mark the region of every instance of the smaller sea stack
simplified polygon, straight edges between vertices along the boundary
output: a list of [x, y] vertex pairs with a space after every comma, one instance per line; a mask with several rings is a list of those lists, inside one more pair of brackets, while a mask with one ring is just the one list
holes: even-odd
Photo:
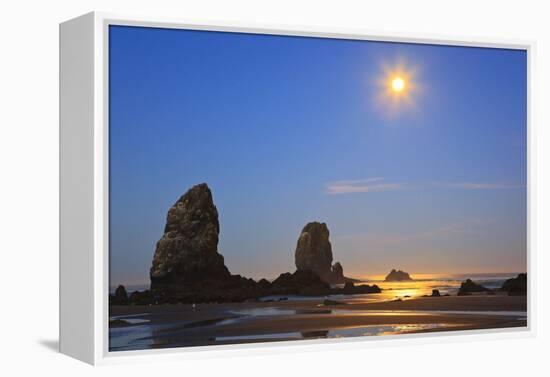
[[386, 282], [405, 281], [411, 281], [413, 280], [407, 272], [400, 270], [392, 269], [390, 273], [386, 276], [385, 280]]
[[333, 258], [332, 247], [329, 238], [330, 233], [326, 224], [317, 222], [310, 222], [304, 226], [298, 239], [295, 254], [295, 264], [298, 271], [312, 271], [320, 277], [325, 282], [329, 284], [343, 284], [347, 282], [356, 282], [357, 280], [345, 277], [342, 265], [338, 262], [332, 264]]

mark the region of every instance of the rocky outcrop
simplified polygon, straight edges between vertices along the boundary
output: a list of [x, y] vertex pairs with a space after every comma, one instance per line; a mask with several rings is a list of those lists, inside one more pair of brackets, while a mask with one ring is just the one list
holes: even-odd
[[151, 290], [137, 293], [133, 298], [141, 304], [149, 302], [156, 303], [179, 303], [220, 302], [243, 301], [250, 298], [259, 297], [267, 292], [264, 282], [260, 284], [239, 275], [231, 275], [224, 262], [224, 258], [217, 250], [220, 227], [218, 219], [218, 213], [213, 201], [212, 194], [208, 186], [204, 183], [194, 186], [178, 199], [168, 212], [164, 234], [158, 242], [150, 271]]
[[224, 257], [217, 252], [219, 230], [218, 213], [213, 201], [211, 192], [208, 186], [203, 183], [193, 187], [177, 200], [175, 204], [169, 209], [163, 236], [157, 243], [150, 273], [151, 285], [152, 289], [172, 288], [186, 284], [199, 282], [207, 280], [224, 280], [229, 278], [230, 274], [224, 263]]
[[120, 319], [109, 320], [109, 328], [116, 328], [125, 327], [132, 326], [130, 325], [132, 324], [127, 321]]
[[381, 293], [381, 289], [375, 284], [371, 286], [366, 284], [356, 285], [352, 282], [347, 282], [344, 287], [340, 289], [338, 288], [333, 288], [332, 291], [333, 294], [364, 294], [377, 293]]
[[281, 274], [272, 284], [270, 290], [271, 294], [295, 294], [307, 296], [341, 295], [344, 294], [362, 294], [381, 293], [382, 290], [376, 285], [356, 285], [352, 282], [347, 282], [343, 288], [337, 287], [332, 287], [320, 278], [317, 274], [310, 270], [296, 270], [293, 274], [287, 273]]
[[313, 296], [326, 295], [330, 293], [330, 286], [324, 281], [314, 272], [311, 270], [298, 270], [293, 273], [283, 273], [271, 283], [271, 294], [295, 294], [309, 296]]
[[149, 305], [156, 304], [160, 303], [151, 290], [146, 290], [142, 291], [135, 291], [130, 294], [129, 299], [129, 303], [133, 305]]
[[473, 293], [488, 292], [492, 291], [491, 290], [481, 285], [474, 282], [470, 279], [465, 280], [467, 281], [462, 282], [458, 292], [458, 296], [470, 295]]
[[110, 304], [115, 305], [124, 305], [128, 304], [128, 295], [126, 290], [124, 286], [123, 285], [119, 285], [116, 289], [114, 295], [109, 295], [109, 298]]
[[344, 276], [342, 265], [338, 262], [332, 265], [333, 258], [332, 247], [329, 238], [329, 231], [326, 223], [310, 222], [303, 228], [298, 240], [295, 253], [295, 264], [298, 271], [304, 271], [309, 270], [314, 272], [324, 281], [329, 284], [341, 284], [349, 282], [357, 281]]
[[433, 289], [432, 292], [431, 297], [440, 297], [441, 295], [439, 290], [437, 289]]
[[325, 223], [314, 222], [310, 222], [302, 230], [297, 243], [295, 254], [295, 262], [297, 270], [310, 270], [314, 272], [323, 279], [331, 274], [332, 261], [333, 261], [332, 247], [329, 238], [329, 231]]
[[[332, 288], [315, 273], [309, 270], [298, 270], [293, 273], [283, 273], [271, 283], [264, 278], [257, 282], [238, 275], [232, 275], [224, 281], [206, 281], [195, 283], [186, 283], [178, 288], [167, 288], [132, 292], [127, 303], [133, 305], [175, 304], [180, 303], [188, 304], [195, 303], [211, 303], [255, 301], [262, 297], [274, 295], [320, 296], [350, 294], [369, 294], [380, 293], [381, 289], [376, 285], [356, 285], [347, 282], [344, 288], [336, 287]], [[282, 297], [277, 300], [282, 302], [288, 298]], [[267, 300], [264, 302], [271, 302], [275, 300]]]
[[377, 293], [381, 292], [380, 287], [364, 285], [355, 287], [352, 283], [345, 288], [331, 288], [329, 284], [350, 282], [354, 280], [345, 277], [340, 263], [332, 264], [332, 253], [327, 224], [313, 223], [306, 225], [299, 239], [296, 254], [296, 262], [297, 270], [293, 273], [283, 273], [273, 283], [263, 278], [257, 282], [239, 275], [231, 275], [224, 262], [224, 257], [217, 251], [219, 231], [218, 213], [213, 201], [212, 194], [208, 186], [203, 183], [193, 187], [177, 200], [175, 204], [169, 209], [163, 236], [157, 243], [150, 271], [151, 289], [133, 292], [129, 297], [123, 287], [118, 289], [110, 298], [112, 303], [139, 305], [147, 305], [171, 303], [200, 303], [241, 302], [271, 295], [290, 295], [325, 296], [330, 294], [359, 293]]
[[331, 280], [333, 281], [340, 282], [344, 282], [347, 280], [346, 279], [343, 273], [343, 268], [340, 262], [336, 262], [331, 268]]
[[385, 280], [386, 282], [405, 281], [409, 281], [413, 280], [408, 273], [401, 270], [398, 270], [392, 269], [390, 273], [386, 276]]
[[527, 295], [527, 273], [520, 273], [516, 278], [507, 279], [499, 290], [504, 291], [508, 293], [508, 295]]

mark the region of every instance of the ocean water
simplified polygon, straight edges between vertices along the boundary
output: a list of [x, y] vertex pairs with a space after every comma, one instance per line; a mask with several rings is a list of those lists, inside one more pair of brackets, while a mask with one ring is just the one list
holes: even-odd
[[479, 273], [475, 274], [437, 275], [413, 275], [414, 281], [398, 282], [386, 282], [381, 279], [373, 279], [365, 281], [368, 284], [375, 284], [382, 288], [385, 299], [396, 298], [419, 297], [425, 295], [431, 295], [433, 289], [438, 289], [441, 295], [447, 294], [451, 295], [456, 295], [462, 282], [469, 279], [490, 289], [497, 289], [501, 287], [504, 281], [512, 277], [516, 277], [518, 273], [510, 273], [502, 274], [488, 273], [482, 274]]
[[[431, 295], [433, 289], [438, 289], [441, 295], [447, 294], [454, 296], [458, 293], [461, 283], [468, 278], [490, 289], [497, 289], [501, 287], [504, 281], [512, 277], [516, 277], [518, 273], [478, 273], [474, 274], [438, 275], [412, 275], [414, 280], [410, 281], [396, 282], [385, 282], [383, 277], [377, 277], [369, 279], [364, 279], [355, 285], [367, 284], [370, 285], [376, 284], [382, 289], [382, 293], [376, 294], [336, 295], [327, 296], [328, 299], [340, 300], [344, 300], [348, 302], [369, 302], [386, 301], [398, 299], [404, 299], [421, 297], [425, 295]], [[271, 300], [276, 301], [285, 297], [289, 300], [318, 300], [320, 297], [308, 297], [293, 295], [281, 296], [270, 296], [262, 298], [262, 301]]]

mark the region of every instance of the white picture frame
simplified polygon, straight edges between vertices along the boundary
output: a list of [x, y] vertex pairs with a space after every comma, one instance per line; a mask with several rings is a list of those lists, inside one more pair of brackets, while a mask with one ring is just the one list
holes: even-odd
[[[297, 349], [308, 350], [354, 347], [376, 347], [389, 344], [459, 341], [463, 339], [501, 339], [520, 336], [533, 336], [535, 332], [535, 271], [533, 267], [535, 254], [530, 241], [533, 237], [533, 206], [532, 173], [533, 139], [532, 110], [533, 55], [535, 46], [533, 41], [499, 40], [480, 38], [469, 40], [458, 37], [395, 33], [367, 32], [363, 30], [321, 29], [303, 26], [297, 27], [227, 23], [208, 25], [170, 18], [142, 17], [93, 12], [60, 24], [60, 352], [91, 364], [100, 364], [148, 360], [227, 356], [237, 354], [259, 354], [273, 352], [293, 352]], [[428, 334], [313, 340], [271, 343], [114, 352], [108, 351], [108, 244], [108, 165], [109, 158], [108, 121], [108, 29], [110, 25], [123, 25], [232, 32], [242, 32], [294, 36], [309, 36], [342, 39], [422, 43], [446, 45], [518, 49], [527, 51], [528, 75], [528, 107], [527, 124], [528, 146], [528, 243], [527, 248], [529, 280], [528, 299], [528, 328], [460, 331]]]

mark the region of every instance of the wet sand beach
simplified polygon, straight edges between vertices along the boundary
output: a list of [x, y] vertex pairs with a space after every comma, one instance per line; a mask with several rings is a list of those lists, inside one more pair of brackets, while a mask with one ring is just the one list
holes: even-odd
[[138, 306], [114, 306], [110, 308], [110, 318], [124, 321], [110, 329], [111, 350], [118, 350], [258, 342], [300, 339], [380, 335], [441, 331], [518, 327], [526, 326], [527, 296], [479, 295], [475, 296], [459, 296], [414, 298], [400, 301], [369, 302], [365, 303], [357, 302], [328, 305], [323, 304], [324, 298], [292, 301], [213, 304]]

